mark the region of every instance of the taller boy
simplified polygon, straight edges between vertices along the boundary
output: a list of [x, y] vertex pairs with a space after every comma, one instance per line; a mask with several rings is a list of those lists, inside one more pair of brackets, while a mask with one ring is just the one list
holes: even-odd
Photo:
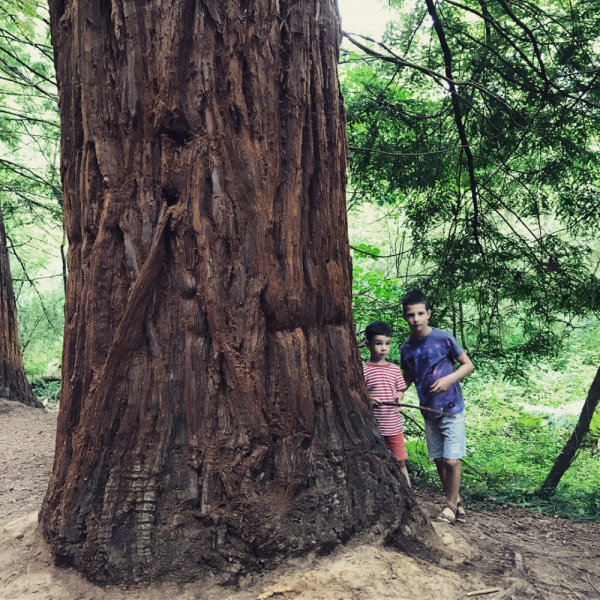
[[[452, 416], [441, 416], [429, 411], [422, 411], [425, 419], [425, 428], [428, 456], [434, 460], [446, 495], [446, 504], [439, 518], [453, 524], [457, 517], [464, 521], [464, 510], [460, 502], [459, 490], [461, 481], [460, 459], [466, 455], [464, 402], [459, 382], [474, 370], [472, 362], [450, 333], [429, 326], [428, 322], [431, 315], [428, 299], [422, 292], [414, 291], [403, 296], [402, 300], [404, 317], [411, 331], [411, 335], [401, 347], [401, 365], [405, 381], [408, 387], [414, 382], [422, 406], [444, 412]], [[454, 361], [461, 365], [455, 370]]]

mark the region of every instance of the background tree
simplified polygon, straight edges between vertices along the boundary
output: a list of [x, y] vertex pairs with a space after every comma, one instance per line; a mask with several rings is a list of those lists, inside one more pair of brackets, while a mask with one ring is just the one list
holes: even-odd
[[[16, 305], [8, 252], [10, 247], [20, 266], [24, 266], [18, 255], [14, 241], [7, 242], [2, 207], [12, 223], [23, 218], [30, 218], [49, 209], [46, 192], [51, 185], [45, 178], [44, 168], [41, 175], [31, 161], [31, 145], [48, 147], [48, 128], [56, 127], [43, 113], [52, 111], [52, 69], [51, 56], [38, 40], [40, 36], [35, 30], [36, 24], [44, 26], [38, 18], [37, 7], [29, 1], [16, 3], [9, 0], [0, 7], [0, 77], [2, 84], [0, 95], [0, 205], [0, 319], [2, 325], [0, 339], [0, 395], [41, 408], [41, 404], [33, 395], [25, 374], [17, 323]], [[25, 268], [20, 275], [27, 277]], [[30, 285], [35, 288], [35, 282], [29, 280]]]
[[246, 570], [273, 565], [278, 557], [315, 550], [323, 553], [361, 531], [381, 526], [397, 546], [428, 539], [430, 530], [369, 420], [351, 311], [351, 278], [345, 207], [345, 122], [336, 69], [340, 29], [333, 3], [259, 1], [252, 3], [175, 0], [165, 3], [52, 2], [49, 7], [61, 102], [62, 168], [69, 255], [62, 393], [54, 470], [41, 515], [42, 529], [57, 558], [98, 581], [146, 581], [174, 572], [187, 580], [209, 570], [226, 579]]
[[17, 314], [7, 249], [6, 238], [1, 209], [0, 210], [0, 329], [2, 333], [0, 337], [0, 397], [18, 401], [30, 406], [42, 407], [41, 403], [36, 399], [32, 392], [25, 373], [18, 333], [17, 322]]

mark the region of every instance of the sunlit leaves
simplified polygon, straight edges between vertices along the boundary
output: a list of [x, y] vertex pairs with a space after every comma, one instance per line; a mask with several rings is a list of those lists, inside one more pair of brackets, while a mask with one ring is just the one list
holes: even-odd
[[57, 94], [49, 33], [47, 8], [30, 0], [5, 0], [0, 5], [0, 201], [7, 231], [12, 273], [17, 298], [20, 337], [29, 376], [42, 376], [49, 360], [59, 361], [61, 346], [64, 293], [62, 260], [58, 248], [63, 242], [62, 217], [62, 197], [58, 164], [59, 135]]
[[[600, 250], [593, 241], [600, 233], [600, 157], [598, 141], [600, 130], [600, 60], [597, 39], [600, 19], [597, 3], [586, 0], [568, 6], [555, 2], [447, 0], [436, 5], [451, 50], [452, 64], [447, 64], [423, 2], [391, 2], [398, 10], [398, 19], [388, 29], [383, 45], [366, 41], [362, 64], [356, 57], [343, 67], [351, 155], [350, 174], [354, 192], [361, 200], [400, 208], [420, 267], [407, 271], [401, 291], [419, 286], [432, 296], [439, 325], [462, 332], [475, 355], [504, 358], [513, 364], [523, 355], [552, 353], [566, 338], [561, 332], [578, 318], [600, 310], [598, 267]], [[471, 168], [459, 138], [456, 115], [452, 113], [448, 84], [438, 74], [450, 67], [459, 97], [462, 122], [474, 160]], [[376, 60], [367, 48], [389, 60]]]

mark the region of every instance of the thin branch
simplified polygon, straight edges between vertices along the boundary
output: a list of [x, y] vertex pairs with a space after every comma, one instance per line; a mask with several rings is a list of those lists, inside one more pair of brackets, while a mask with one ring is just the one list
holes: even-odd
[[[13, 282], [29, 282], [29, 283], [40, 280], [49, 279], [60, 277], [62, 277], [62, 274], [58, 274], [54, 275], [44, 276], [32, 278], [29, 277], [25, 278], [12, 278]], [[11, 247], [14, 249], [15, 247], [16, 246]]]
[[[35, 69], [29, 64], [20, 59], [18, 56], [10, 52], [4, 47], [0, 46], [0, 51], [4, 52], [8, 56], [12, 59], [20, 64], [26, 69], [30, 72], [38, 77], [43, 81], [48, 83], [54, 87], [56, 87], [56, 81], [50, 79]], [[0, 59], [7, 66], [13, 70], [13, 66], [3, 59]]]
[[354, 146], [348, 146], [348, 149], [352, 151], [363, 152], [368, 152], [397, 157], [415, 157], [442, 154], [456, 150], [460, 150], [463, 146], [456, 146], [440, 150], [434, 151], [425, 152], [417, 153], [399, 153], [380, 150], [372, 148], [365, 148]]
[[58, 102], [58, 95], [48, 92], [36, 84], [28, 80], [17, 82], [14, 78], [0, 77], [0, 81], [6, 81], [12, 83], [21, 87], [30, 87], [35, 89], [39, 92], [44, 96], [50, 99], [55, 102]]
[[390, 258], [402, 256], [413, 252], [413, 248], [398, 253], [386, 255], [379, 255], [362, 250], [350, 245], [350, 248], [355, 251], [362, 254], [376, 258]]
[[18, 175], [43, 184], [51, 188], [54, 192], [60, 196], [62, 196], [62, 190], [36, 173], [31, 169], [8, 160], [0, 158], [0, 165], [4, 165], [8, 169], [12, 171]]
[[452, 55], [446, 39], [445, 33], [434, 4], [432, 0], [425, 0], [428, 11], [433, 21], [435, 30], [440, 44], [444, 59], [446, 77], [450, 87], [456, 125], [461, 143], [462, 149], [466, 157], [473, 205], [473, 231], [475, 242], [480, 251], [481, 255], [485, 254], [479, 238], [479, 210], [477, 186], [473, 155], [467, 137], [461, 114], [460, 101], [460, 97], [453, 80], [452, 67]]
[[33, 117], [29, 115], [21, 114], [12, 112], [2, 108], [0, 108], [0, 114], [4, 114], [12, 116], [17, 117], [16, 119], [2, 119], [4, 120], [27, 121], [41, 123], [48, 125], [57, 129], [60, 129], [60, 126], [56, 123], [46, 120]]
[[544, 82], [544, 94], [547, 94], [550, 83], [541, 54], [537, 41], [532, 32], [526, 24], [516, 16], [505, 0], [497, 0], [504, 10], [507, 15], [526, 33], [530, 40], [540, 67], [540, 75]]
[[[467, 86], [472, 87], [492, 97], [512, 111], [507, 102], [489, 89], [471, 80], [461, 81], [456, 81], [443, 74], [436, 71], [406, 60], [396, 54], [384, 44], [376, 41], [367, 36], [343, 32], [343, 35], [352, 43], [369, 55], [384, 61], [407, 67], [418, 71], [426, 75], [435, 80], [442, 80], [457, 87]], [[379, 46], [385, 49], [391, 55], [384, 55], [373, 50], [355, 39], [355, 35]]]

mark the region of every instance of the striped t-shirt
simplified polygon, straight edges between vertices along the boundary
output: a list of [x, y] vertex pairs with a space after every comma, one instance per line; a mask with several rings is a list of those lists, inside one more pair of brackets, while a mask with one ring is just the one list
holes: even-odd
[[[401, 372], [398, 366], [392, 363], [387, 363], [384, 365], [376, 365], [368, 362], [363, 364], [364, 375], [367, 389], [370, 395], [377, 398], [383, 402], [396, 402], [396, 392], [405, 390], [407, 387]], [[374, 413], [379, 427], [380, 433], [384, 436], [391, 436], [403, 433], [403, 422], [397, 407], [391, 406], [381, 406], [379, 407], [374, 407]]]

